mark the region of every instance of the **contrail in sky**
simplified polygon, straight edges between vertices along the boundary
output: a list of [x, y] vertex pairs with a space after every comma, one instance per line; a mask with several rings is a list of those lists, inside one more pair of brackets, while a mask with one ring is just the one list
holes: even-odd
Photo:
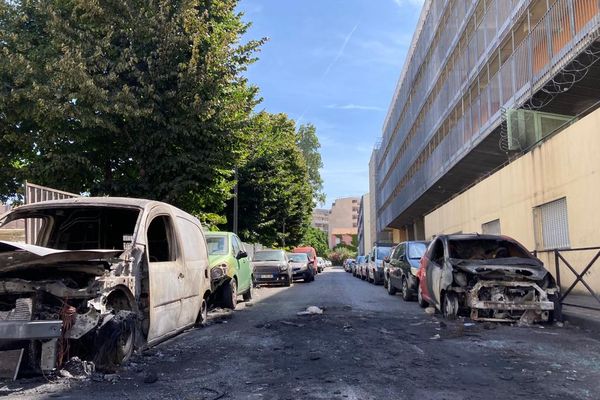
[[328, 66], [320, 79], [324, 79], [328, 74], [332, 68], [338, 61], [340, 59], [344, 52], [346, 47], [357, 28], [358, 28], [359, 24], [357, 23], [350, 32], [345, 38], [343, 43], [338, 52], [336, 56]]

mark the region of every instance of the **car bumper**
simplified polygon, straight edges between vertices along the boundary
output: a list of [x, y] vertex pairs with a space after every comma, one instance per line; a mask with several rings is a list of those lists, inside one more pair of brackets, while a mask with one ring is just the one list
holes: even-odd
[[310, 273], [308, 268], [304, 268], [304, 269], [297, 270], [293, 270], [293, 278], [302, 278], [306, 276], [306, 275]]
[[286, 272], [281, 272], [279, 273], [259, 273], [255, 274], [255, 283], [283, 283], [289, 280], [289, 274]]
[[375, 269], [377, 270], [373, 270], [373, 280], [378, 283], [384, 281], [384, 273], [383, 269], [379, 270]]

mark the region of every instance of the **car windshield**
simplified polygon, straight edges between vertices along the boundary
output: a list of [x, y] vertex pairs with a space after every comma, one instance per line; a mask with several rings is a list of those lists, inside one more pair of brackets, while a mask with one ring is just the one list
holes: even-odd
[[390, 255], [391, 249], [391, 247], [379, 247], [377, 250], [377, 258], [378, 260], [382, 260], [386, 257]]
[[66, 206], [64, 207], [51, 207], [25, 211], [7, 215], [3, 223], [14, 217], [9, 226], [23, 226], [27, 225], [32, 227], [33, 236], [37, 237], [36, 244], [45, 247], [62, 250], [106, 249], [125, 250], [131, 246], [140, 210], [132, 208], [104, 206]]
[[225, 255], [228, 253], [227, 236], [207, 236], [206, 238], [208, 250], [209, 255]]
[[259, 251], [254, 254], [253, 260], [256, 261], [284, 261], [284, 255], [282, 251], [272, 250], [274, 251]]
[[427, 245], [424, 243], [410, 243], [409, 246], [408, 257], [411, 259], [420, 259], [423, 255], [427, 249]]
[[308, 262], [308, 255], [303, 253], [291, 253], [293, 254], [289, 254], [289, 259], [293, 262]]
[[451, 258], [465, 260], [483, 260], [509, 258], [533, 258], [530, 254], [515, 242], [503, 239], [464, 239], [460, 240], [449, 240], [449, 250]]

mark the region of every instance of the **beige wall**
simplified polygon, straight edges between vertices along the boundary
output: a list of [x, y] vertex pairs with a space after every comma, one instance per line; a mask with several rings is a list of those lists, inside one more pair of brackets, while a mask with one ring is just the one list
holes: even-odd
[[372, 246], [371, 231], [371, 225], [372, 221], [371, 214], [370, 195], [368, 192], [363, 198], [363, 208], [364, 242], [364, 253], [367, 254], [371, 251]]
[[338, 232], [357, 234], [358, 218], [358, 211], [360, 203], [360, 197], [348, 197], [346, 198], [336, 199], [332, 206], [329, 216], [329, 220], [330, 248], [335, 246], [333, 235]]
[[[501, 233], [513, 237], [532, 251], [535, 246], [533, 208], [566, 196], [569, 231], [570, 248], [600, 246], [600, 110], [597, 110], [505, 167], [425, 217], [425, 231], [428, 238], [438, 233], [469, 232], [481, 232], [481, 224], [500, 218]], [[581, 271], [595, 252], [568, 252], [567, 259], [573, 262], [576, 270]], [[600, 291], [600, 261], [585, 277], [596, 289]], [[560, 268], [563, 287], [573, 281], [574, 275], [565, 268]], [[546, 254], [539, 254], [548, 267], [554, 274], [554, 261]], [[580, 284], [575, 289], [585, 290]]]

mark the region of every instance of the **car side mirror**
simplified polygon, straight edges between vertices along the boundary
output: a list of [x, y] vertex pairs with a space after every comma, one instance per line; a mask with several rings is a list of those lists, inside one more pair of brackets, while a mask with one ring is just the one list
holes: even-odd
[[374, 262], [375, 261], [375, 257], [373, 256], [371, 256], [370, 259], [370, 261]]
[[385, 256], [383, 261], [386, 263], [389, 263], [390, 262], [390, 258], [389, 256]]
[[240, 250], [236, 256], [236, 259], [239, 259], [237, 260], [248, 257], [248, 255], [246, 251]]

